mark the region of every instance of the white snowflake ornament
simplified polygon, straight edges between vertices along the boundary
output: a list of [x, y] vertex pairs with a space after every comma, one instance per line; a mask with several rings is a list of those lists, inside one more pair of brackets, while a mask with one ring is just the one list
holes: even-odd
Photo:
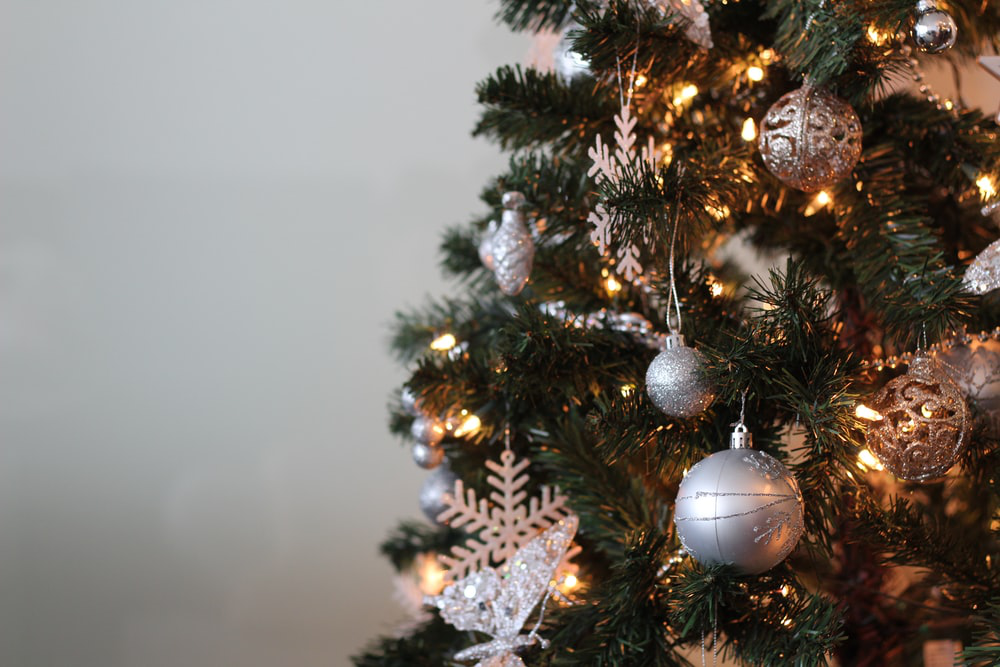
[[[613, 153], [600, 135], [596, 136], [595, 145], [587, 151], [593, 163], [587, 174], [599, 184], [606, 180], [616, 184], [622, 177], [624, 168], [627, 164], [637, 171], [644, 162], [653, 167], [659, 159], [652, 135], [648, 139], [648, 144], [639, 151], [635, 148], [636, 136], [634, 129], [638, 119], [631, 116], [630, 103], [626, 102], [614, 119], [617, 129], [614, 135], [616, 147]], [[611, 234], [612, 215], [603, 202], [596, 205], [587, 220], [596, 227], [591, 233], [591, 239], [597, 246], [602, 255], [607, 256], [612, 241]], [[639, 260], [640, 249], [634, 244], [620, 246], [616, 252], [616, 271], [630, 281], [644, 270]]]
[[[496, 474], [487, 476], [487, 482], [496, 490], [490, 493], [489, 498], [478, 499], [474, 490], [466, 490], [462, 481], [457, 479], [453, 496], [444, 500], [448, 508], [438, 515], [437, 520], [475, 535], [464, 544], [452, 547], [452, 556], [442, 555], [439, 560], [447, 569], [445, 580], [449, 582], [506, 561], [520, 548], [526, 545], [542, 531], [559, 522], [571, 514], [565, 506], [567, 497], [558, 493], [558, 488], [542, 487], [540, 497], [532, 498], [525, 507], [527, 493], [522, 489], [530, 477], [523, 473], [530, 463], [527, 458], [515, 463], [516, 456], [509, 449], [501, 454], [500, 463], [488, 460], [485, 465]], [[566, 562], [562, 570], [571, 573], [577, 568]], [[567, 561], [580, 550], [575, 548], [567, 554]]]

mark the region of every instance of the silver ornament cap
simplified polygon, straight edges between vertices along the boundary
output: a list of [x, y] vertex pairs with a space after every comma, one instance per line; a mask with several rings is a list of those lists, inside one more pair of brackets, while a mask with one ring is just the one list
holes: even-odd
[[685, 345], [684, 337], [679, 334], [667, 334], [662, 351], [653, 360], [648, 368], [646, 376], [646, 391], [653, 403], [668, 416], [682, 418], [691, 417], [701, 413], [710, 405], [715, 396], [716, 388], [706, 375], [704, 356], [697, 350]]
[[414, 420], [411, 426], [411, 436], [419, 443], [430, 445], [434, 445], [438, 443], [442, 440], [444, 433], [442, 428], [431, 418], [424, 416], [418, 416]]
[[421, 442], [417, 442], [413, 444], [411, 452], [414, 461], [419, 467], [430, 470], [438, 467], [444, 460], [444, 452], [443, 447], [439, 444], [429, 444]]
[[917, 7], [917, 14], [910, 32], [916, 46], [922, 51], [928, 53], [939, 53], [949, 49], [956, 43], [958, 32], [957, 25], [953, 17], [948, 13], [938, 8], [935, 3], [927, 0], [921, 0]]
[[457, 477], [446, 463], [433, 470], [424, 481], [419, 493], [419, 505], [421, 510], [430, 521], [438, 523], [437, 518], [443, 512], [448, 509], [450, 501], [453, 497]]
[[734, 448], [712, 454], [692, 467], [681, 483], [676, 503], [674, 520], [678, 535], [685, 549], [702, 564], [731, 564], [746, 574], [757, 574], [767, 571], [785, 559], [797, 544], [804, 530], [804, 517], [802, 497], [796, 480], [782, 463], [765, 452], [749, 449], [750, 437], [745, 427], [738, 427], [731, 437]]

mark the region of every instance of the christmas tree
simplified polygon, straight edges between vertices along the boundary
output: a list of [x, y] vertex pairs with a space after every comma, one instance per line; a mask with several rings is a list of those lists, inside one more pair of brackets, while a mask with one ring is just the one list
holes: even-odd
[[[477, 86], [483, 112], [475, 131], [511, 153], [509, 169], [484, 188], [481, 215], [445, 234], [442, 269], [457, 282], [456, 295], [399, 315], [392, 345], [413, 373], [391, 408], [391, 428], [411, 444], [415, 462], [431, 470], [419, 500], [429, 522], [403, 524], [382, 544], [415, 608], [412, 624], [353, 658], [357, 666], [681, 665], [720, 659], [748, 665], [839, 665], [1000, 664], [1000, 299], [1000, 249], [995, 246], [1000, 154], [995, 120], [931, 90], [921, 68], [932, 62], [967, 62], [999, 45], [1000, 2], [903, 0], [501, 0], [498, 18], [512, 29], [535, 32], [551, 63], [500, 68]], [[740, 264], [740, 245], [780, 259], [770, 271], [748, 276]]]

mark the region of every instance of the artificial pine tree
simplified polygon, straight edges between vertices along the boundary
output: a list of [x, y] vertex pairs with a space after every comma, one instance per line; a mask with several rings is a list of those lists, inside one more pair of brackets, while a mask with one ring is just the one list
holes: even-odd
[[[720, 657], [749, 665], [919, 665], [936, 650], [961, 646], [968, 664], [1000, 664], [1000, 310], [996, 258], [984, 250], [998, 235], [990, 214], [1000, 179], [1000, 145], [994, 120], [933, 93], [919, 68], [933, 59], [968, 60], [1000, 43], [1000, 0], [952, 0], [939, 6], [906, 0], [501, 0], [500, 19], [512, 28], [561, 35], [552, 70], [503, 66], [477, 87], [484, 111], [475, 132], [511, 152], [510, 169], [485, 187], [483, 215], [445, 235], [443, 269], [458, 280], [457, 296], [400, 316], [393, 347], [414, 370], [392, 412], [392, 430], [416, 441], [415, 459], [433, 470], [419, 502], [432, 521], [400, 526], [381, 549], [431, 602], [400, 637], [380, 639], [354, 661], [359, 667], [446, 666], [458, 655], [481, 665], [681, 665]], [[729, 250], [740, 242], [782, 259], [768, 275], [744, 276]], [[916, 78], [919, 93], [889, 92], [891, 78]], [[962, 281], [967, 265], [979, 255], [976, 280]]]

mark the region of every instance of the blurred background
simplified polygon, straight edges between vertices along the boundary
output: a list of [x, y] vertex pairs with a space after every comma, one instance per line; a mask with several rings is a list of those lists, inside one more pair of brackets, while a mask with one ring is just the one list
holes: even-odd
[[[0, 0], [0, 665], [18, 667], [346, 667], [348, 655], [399, 621], [388, 563], [376, 555], [377, 545], [399, 518], [418, 516], [416, 497], [423, 475], [385, 426], [387, 400], [406, 376], [387, 350], [392, 313], [446, 290], [436, 267], [439, 232], [479, 210], [478, 191], [506, 162], [495, 147], [468, 137], [477, 115], [473, 84], [498, 65], [525, 60], [530, 41], [493, 24], [494, 2], [461, 0], [420, 3], [289, 0]], [[1000, 83], [977, 73], [967, 78], [967, 90], [991, 112], [1000, 102]]]

